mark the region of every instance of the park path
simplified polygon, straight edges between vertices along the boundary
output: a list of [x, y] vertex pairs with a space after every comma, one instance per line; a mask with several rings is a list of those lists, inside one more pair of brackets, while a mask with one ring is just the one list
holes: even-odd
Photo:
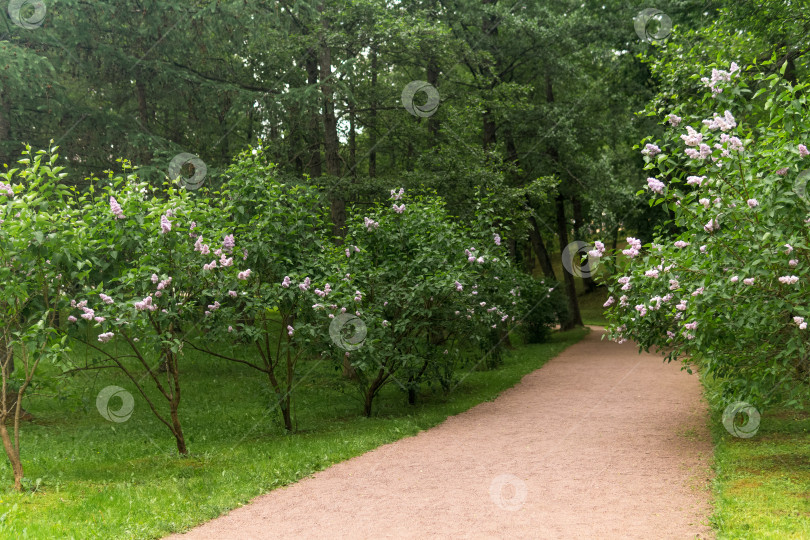
[[276, 490], [174, 539], [347, 538], [549, 538], [648, 539], [709, 537], [711, 443], [707, 427], [707, 410], [697, 378], [651, 354], [638, 354], [634, 343], [618, 344], [601, 340], [603, 329], [594, 326], [590, 334], [495, 399], [448, 419], [441, 425], [338, 464], [290, 486]]

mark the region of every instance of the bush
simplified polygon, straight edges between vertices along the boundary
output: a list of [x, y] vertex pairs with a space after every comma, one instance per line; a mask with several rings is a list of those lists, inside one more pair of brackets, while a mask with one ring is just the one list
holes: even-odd
[[796, 406], [810, 383], [810, 332], [804, 319], [810, 320], [810, 229], [810, 209], [806, 189], [810, 153], [804, 145], [810, 124], [806, 101], [807, 84], [790, 85], [777, 74], [766, 75], [753, 70], [742, 75], [734, 63], [726, 71], [722, 65], [693, 77], [689, 84], [703, 85], [704, 92], [663, 117], [669, 127], [663, 141], [644, 147], [647, 169], [658, 173], [647, 181], [651, 205], [664, 206], [671, 214], [671, 225], [679, 232], [674, 238], [658, 234], [654, 242], [643, 247], [632, 238], [622, 256], [606, 257], [606, 263], [617, 266], [619, 281], [611, 283], [608, 316], [614, 339], [633, 339], [644, 349], [658, 347], [671, 359], [699, 359], [702, 369], [719, 379], [726, 399], [765, 403], [779, 399]]

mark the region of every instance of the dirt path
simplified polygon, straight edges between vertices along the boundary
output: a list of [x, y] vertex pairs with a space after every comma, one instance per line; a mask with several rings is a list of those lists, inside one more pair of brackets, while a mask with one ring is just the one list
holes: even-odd
[[286, 488], [275, 490], [176, 539], [266, 538], [638, 538], [709, 538], [709, 463], [711, 447], [699, 380], [649, 354], [638, 355], [634, 345], [601, 341], [601, 329], [595, 328], [587, 337], [492, 401], [449, 419], [437, 427], [334, 466]]

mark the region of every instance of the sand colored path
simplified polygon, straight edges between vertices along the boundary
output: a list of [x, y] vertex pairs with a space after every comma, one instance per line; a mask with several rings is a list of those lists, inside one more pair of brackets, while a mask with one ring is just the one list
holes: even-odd
[[709, 490], [711, 445], [698, 377], [680, 371], [678, 365], [663, 364], [659, 357], [639, 353], [633, 344], [618, 345], [601, 339], [602, 329], [596, 328], [581, 342], [573, 346], [496, 399], [451, 418], [432, 429], [333, 466], [295, 484], [259, 497], [249, 504], [173, 539], [343, 538], [629, 538], [648, 539], [709, 537]]

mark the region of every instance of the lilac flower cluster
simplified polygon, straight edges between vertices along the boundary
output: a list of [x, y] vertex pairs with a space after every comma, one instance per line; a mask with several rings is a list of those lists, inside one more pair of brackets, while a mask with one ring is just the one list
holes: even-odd
[[728, 71], [715, 69], [712, 69], [711, 78], [704, 77], [700, 80], [712, 90], [713, 94], [717, 94], [722, 93], [723, 89], [718, 85], [722, 82], [730, 82], [732, 76], [735, 72], [739, 72], [739, 66], [734, 62], [732, 62]]
[[116, 219], [125, 219], [125, 216], [121, 207], [117, 200], [111, 196], [109, 202], [110, 208]]
[[631, 258], [633, 258], [640, 254], [641, 247], [641, 241], [637, 239], [632, 237], [628, 237], [627, 241], [630, 246], [628, 249], [621, 250], [623, 254]]

